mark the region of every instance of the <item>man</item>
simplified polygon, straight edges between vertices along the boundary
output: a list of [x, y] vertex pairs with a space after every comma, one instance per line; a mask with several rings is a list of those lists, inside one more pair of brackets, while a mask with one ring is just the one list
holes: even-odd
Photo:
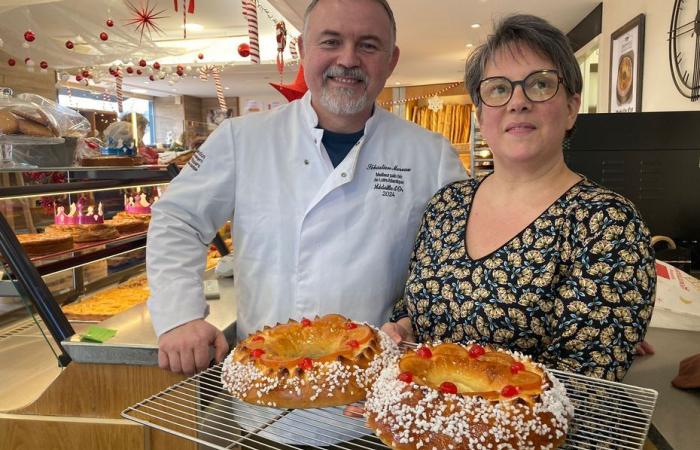
[[148, 303], [159, 340], [159, 366], [187, 375], [208, 367], [210, 346], [214, 346], [217, 360], [223, 359], [229, 347], [221, 332], [203, 319], [208, 312], [201, 287], [205, 252], [218, 227], [231, 217], [234, 249], [234, 289], [237, 300], [237, 334], [239, 339], [268, 324], [335, 312], [379, 326], [387, 319], [393, 300], [402, 295], [410, 254], [424, 207], [433, 194], [444, 185], [467, 177], [456, 155], [445, 139], [402, 120], [373, 104], [399, 59], [394, 18], [386, 0], [313, 0], [307, 9], [300, 52], [309, 91], [303, 98], [268, 113], [254, 114], [225, 121], [211, 136], [155, 206], [148, 236], [147, 262], [151, 296]]

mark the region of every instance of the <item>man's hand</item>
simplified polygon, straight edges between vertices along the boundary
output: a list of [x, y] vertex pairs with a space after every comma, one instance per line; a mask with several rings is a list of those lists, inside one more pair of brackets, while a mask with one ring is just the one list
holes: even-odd
[[397, 344], [402, 341], [411, 342], [415, 342], [415, 338], [411, 324], [410, 318], [401, 318], [398, 322], [389, 322], [384, 324], [381, 328], [381, 330], [388, 334]]
[[208, 368], [210, 359], [209, 347], [214, 346], [216, 359], [219, 363], [226, 355], [229, 349], [228, 344], [222, 332], [212, 325], [202, 319], [197, 319], [179, 326], [161, 335], [158, 340], [159, 346], [158, 360], [160, 368], [177, 373], [183, 373], [188, 376]]

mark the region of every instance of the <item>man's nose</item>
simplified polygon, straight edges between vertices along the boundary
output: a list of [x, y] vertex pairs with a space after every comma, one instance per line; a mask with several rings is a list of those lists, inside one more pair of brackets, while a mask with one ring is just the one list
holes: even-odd
[[337, 64], [341, 65], [347, 68], [355, 67], [359, 65], [358, 53], [354, 45], [347, 44], [343, 46], [340, 50], [337, 60]]

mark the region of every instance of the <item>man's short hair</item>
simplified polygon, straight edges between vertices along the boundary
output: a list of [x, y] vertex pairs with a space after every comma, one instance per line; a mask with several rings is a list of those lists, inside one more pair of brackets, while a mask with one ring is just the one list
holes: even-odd
[[[385, 11], [390, 21], [391, 26], [390, 35], [390, 52], [393, 53], [394, 48], [396, 44], [396, 38], [397, 30], [395, 18], [392, 10], [389, 5], [387, 0], [373, 0], [381, 6]], [[311, 12], [316, 6], [320, 0], [312, 0], [308, 6], [305, 12], [304, 17], [304, 23], [303, 27], [302, 36], [306, 36], [307, 29], [308, 23], [308, 18]]]

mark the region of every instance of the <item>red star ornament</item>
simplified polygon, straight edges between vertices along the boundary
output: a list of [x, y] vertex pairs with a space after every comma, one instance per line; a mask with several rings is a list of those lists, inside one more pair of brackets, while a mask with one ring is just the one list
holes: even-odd
[[279, 91], [289, 102], [302, 98], [308, 89], [304, 79], [304, 73], [303, 66], [300, 64], [298, 73], [293, 83], [289, 84], [268, 83], [273, 87]]
[[154, 22], [158, 19], [166, 18], [162, 15], [166, 10], [155, 11], [156, 6], [150, 7], [150, 0], [146, 0], [145, 5], [142, 0], [139, 7], [134, 6], [129, 0], [125, 0], [128, 9], [133, 13], [133, 17], [125, 25], [136, 25], [136, 31], [140, 31], [140, 42], [141, 42], [145, 31], [148, 32], [149, 38], [151, 37], [151, 30], [162, 33], [162, 29]]

